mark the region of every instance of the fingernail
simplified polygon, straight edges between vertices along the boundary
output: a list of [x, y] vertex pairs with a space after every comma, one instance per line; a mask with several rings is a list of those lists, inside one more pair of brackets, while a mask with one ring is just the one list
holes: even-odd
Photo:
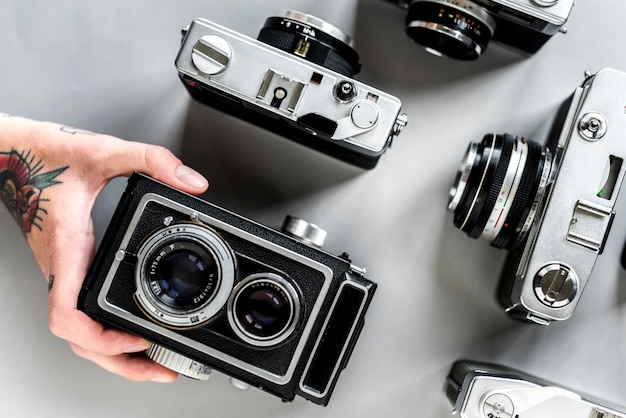
[[146, 343], [144, 344], [139, 344], [131, 346], [124, 350], [124, 353], [135, 353], [147, 350], [150, 346], [150, 343]]
[[177, 168], [175, 174], [178, 179], [185, 184], [190, 187], [199, 189], [208, 187], [208, 182], [205, 177], [196, 171], [189, 167], [181, 164]]
[[175, 380], [168, 376], [158, 376], [151, 379], [149, 380], [156, 383], [170, 383], [174, 381]]

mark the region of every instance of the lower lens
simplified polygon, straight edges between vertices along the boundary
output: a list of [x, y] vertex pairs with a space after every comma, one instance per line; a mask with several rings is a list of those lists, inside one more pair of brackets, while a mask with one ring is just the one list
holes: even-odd
[[184, 310], [191, 309], [203, 304], [210, 299], [216, 289], [219, 270], [216, 260], [208, 251], [196, 243], [184, 240], [169, 243], [161, 247], [155, 252], [149, 265], [149, 272], [150, 288], [155, 297], [167, 306]]
[[272, 46], [349, 77], [359, 72], [361, 67], [358, 54], [354, 49], [352, 39], [340, 30], [332, 25], [311, 15], [290, 11], [281, 11], [275, 16], [267, 19], [258, 36], [258, 40]]
[[229, 306], [229, 315], [231, 320], [235, 325], [234, 329], [244, 340], [252, 344], [261, 346], [277, 344], [287, 338], [295, 328], [299, 314], [299, 300], [297, 292], [289, 282], [276, 274], [264, 273], [250, 276], [242, 281], [233, 292], [233, 299]]
[[473, 238], [481, 237], [490, 241], [493, 246], [508, 249], [515, 248], [523, 242], [534, 219], [548, 182], [551, 166], [551, 155], [548, 149], [540, 144], [507, 134], [501, 135], [489, 134], [479, 143], [471, 143], [459, 168], [454, 184], [451, 189], [448, 210], [454, 212], [454, 225]]
[[436, 0], [414, 0], [410, 6], [406, 20], [407, 34], [417, 42], [427, 48], [428, 51], [440, 55], [463, 60], [473, 60], [478, 58], [484, 51], [495, 30], [495, 22], [486, 10], [470, 1]]

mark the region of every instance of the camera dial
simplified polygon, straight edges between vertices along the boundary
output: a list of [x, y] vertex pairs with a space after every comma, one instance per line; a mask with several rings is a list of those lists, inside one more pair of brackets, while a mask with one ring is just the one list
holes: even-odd
[[414, 0], [409, 7], [406, 20], [407, 34], [433, 54], [463, 60], [475, 60], [483, 53], [495, 31], [496, 22], [485, 9], [470, 1], [438, 0]]
[[142, 244], [137, 254], [138, 260], [136, 271], [136, 290], [135, 298], [139, 306], [150, 318], [163, 325], [178, 328], [189, 328], [198, 326], [209, 320], [225, 305], [233, 286], [235, 271], [235, 259], [229, 247], [216, 232], [202, 225], [189, 223], [180, 223], [170, 225], [153, 233]]
[[242, 340], [252, 345], [264, 347], [278, 344], [292, 335], [297, 326], [300, 315], [300, 297], [293, 284], [284, 278], [274, 273], [257, 273], [247, 277], [236, 286], [228, 303], [228, 317], [232, 328]]
[[517, 247], [523, 242], [534, 220], [548, 184], [552, 163], [551, 153], [547, 148], [533, 141], [526, 141], [522, 138], [509, 135], [487, 134], [480, 143], [471, 143], [461, 163], [449, 196], [448, 210], [454, 213], [454, 225], [473, 238], [481, 237], [490, 241], [492, 246], [499, 248], [510, 249]]
[[327, 232], [318, 226], [296, 217], [289, 215], [285, 217], [281, 230], [288, 235], [308, 245], [321, 249], [323, 246], [327, 236]]
[[349, 77], [359, 72], [361, 67], [358, 54], [355, 50], [353, 40], [341, 30], [323, 20], [307, 14], [289, 10], [280, 11], [274, 16], [267, 19], [257, 39], [269, 45]]
[[156, 344], [152, 344], [146, 352], [147, 357], [159, 364], [184, 376], [197, 380], [205, 381], [209, 379], [212, 371], [212, 369], [205, 365]]

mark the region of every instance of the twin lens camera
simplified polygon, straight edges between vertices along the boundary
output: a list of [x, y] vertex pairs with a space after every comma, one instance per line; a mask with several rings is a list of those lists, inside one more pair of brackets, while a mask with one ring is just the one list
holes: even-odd
[[626, 74], [612, 69], [606, 69], [587, 79], [560, 108], [546, 146], [517, 136], [488, 134], [479, 142], [470, 144], [460, 165], [449, 199], [448, 210], [454, 212], [454, 225], [473, 238], [485, 238], [495, 247], [510, 250], [500, 281], [498, 297], [501, 304], [509, 314], [517, 318], [546, 325], [553, 321], [568, 319], [572, 314], [589, 279], [598, 256], [602, 254], [615, 214], [615, 207], [625, 171], [626, 143], [623, 136], [626, 131], [626, 116], [624, 109], [626, 102]]
[[292, 11], [282, 11], [267, 19], [256, 40], [243, 35], [204, 19], [195, 19], [183, 32], [183, 41], [176, 60], [176, 65], [180, 78], [192, 97], [203, 103], [248, 121], [344, 161], [366, 169], [375, 167], [380, 157], [407, 123], [407, 115], [401, 112], [401, 103], [398, 98], [353, 79], [353, 75], [359, 72], [361, 65], [352, 39], [343, 32], [327, 22], [310, 15]]
[[77, 306], [97, 320], [154, 342], [146, 354], [149, 358], [183, 375], [200, 380], [207, 380], [213, 368], [230, 376], [234, 385], [241, 388], [258, 387], [290, 402], [297, 394], [318, 404], [327, 405], [341, 371], [345, 368], [364, 324], [364, 317], [377, 285], [364, 277], [365, 269], [352, 265], [347, 254], [334, 256], [320, 250], [326, 235], [324, 230], [297, 218], [287, 217], [282, 232], [275, 231], [137, 173], [131, 177], [84, 283]]
[[388, 0], [407, 10], [406, 23], [407, 34], [433, 54], [463, 60], [476, 60], [485, 51], [490, 40], [499, 42], [527, 54], [536, 53], [557, 31], [565, 32], [564, 26], [574, 5], [574, 0]]

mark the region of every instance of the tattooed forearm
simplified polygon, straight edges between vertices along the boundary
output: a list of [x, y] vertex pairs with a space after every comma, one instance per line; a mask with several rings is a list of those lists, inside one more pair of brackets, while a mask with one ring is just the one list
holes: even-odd
[[46, 188], [60, 183], [56, 178], [69, 167], [65, 166], [51, 171], [43, 172], [44, 167], [42, 161], [37, 159], [28, 152], [19, 152], [12, 150], [8, 152], [0, 152], [0, 197], [16, 220], [21, 229], [25, 233], [31, 232], [33, 226], [41, 230], [41, 215], [47, 213], [40, 203], [48, 201], [42, 198], [42, 191]]

